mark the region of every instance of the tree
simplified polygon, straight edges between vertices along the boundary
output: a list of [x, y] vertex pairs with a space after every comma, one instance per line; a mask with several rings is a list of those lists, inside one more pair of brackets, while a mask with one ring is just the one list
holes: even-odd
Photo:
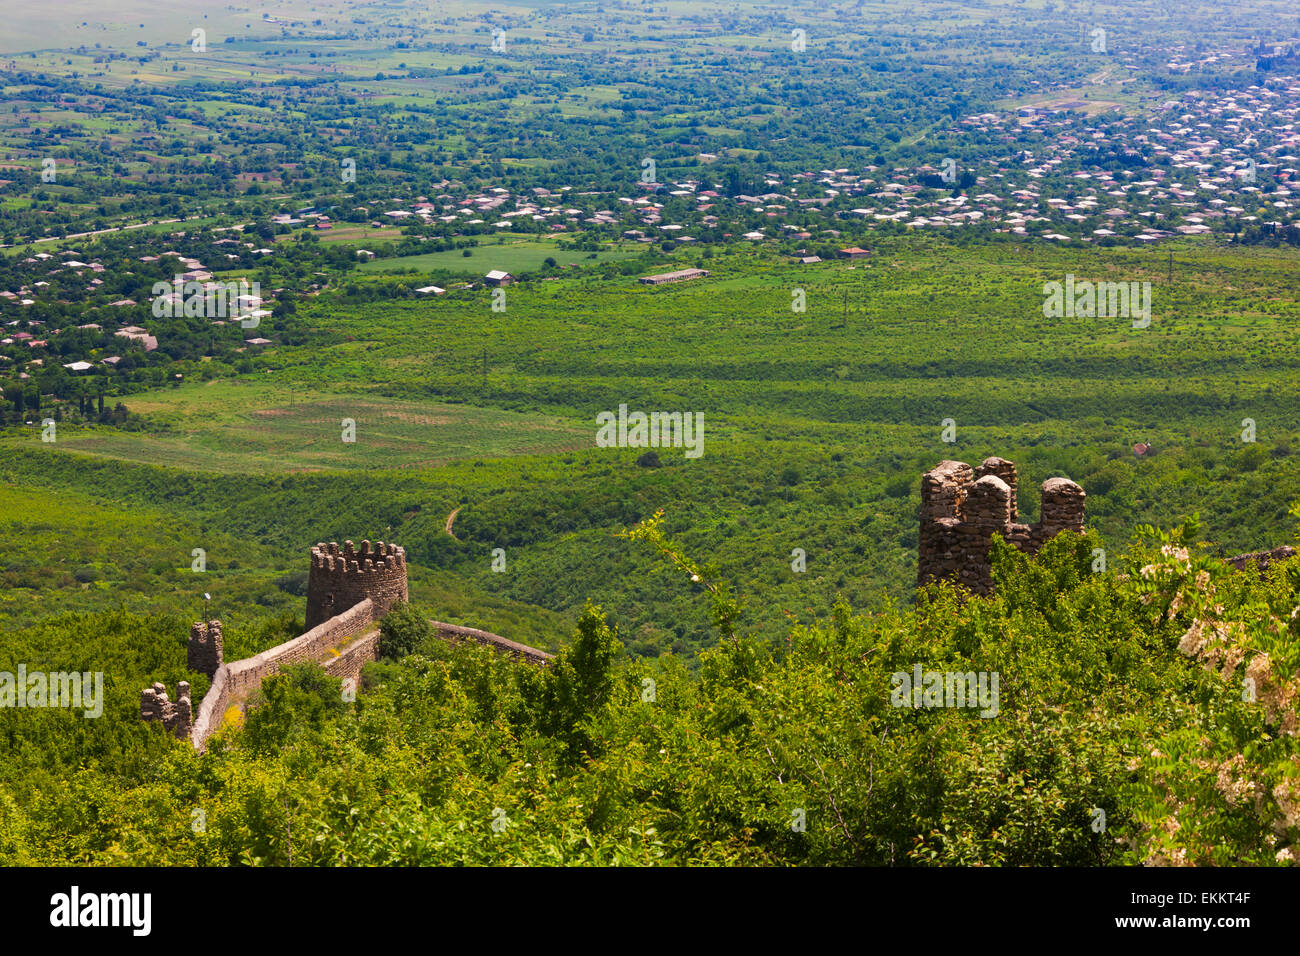
[[410, 604], [403, 604], [385, 615], [380, 624], [381, 636], [379, 650], [382, 659], [399, 660], [413, 653], [433, 636], [433, 629], [428, 620]]
[[571, 760], [579, 759], [583, 753], [591, 754], [594, 748], [590, 732], [590, 723], [608, 703], [613, 685], [613, 664], [622, 647], [615, 631], [608, 626], [600, 609], [588, 602], [581, 615], [573, 643], [561, 653], [545, 672], [540, 722], [545, 732], [564, 741]]
[[285, 667], [280, 673], [264, 680], [261, 685], [260, 700], [249, 712], [245, 725], [247, 739], [255, 751], [266, 753], [278, 751], [291, 739], [305, 732], [321, 730], [330, 714], [343, 711], [348, 705], [343, 699], [341, 681], [328, 675], [318, 663], [309, 662]]

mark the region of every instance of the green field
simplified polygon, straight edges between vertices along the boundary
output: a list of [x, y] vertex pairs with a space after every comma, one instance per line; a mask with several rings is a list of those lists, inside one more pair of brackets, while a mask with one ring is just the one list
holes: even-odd
[[[909, 600], [914, 579], [918, 476], [941, 458], [1011, 457], [1021, 468], [1020, 511], [1033, 520], [1041, 480], [1066, 474], [1088, 490], [1089, 523], [1115, 548], [1143, 521], [1167, 525], [1199, 510], [1205, 538], [1228, 552], [1273, 546], [1292, 538], [1291, 501], [1300, 497], [1294, 458], [1300, 446], [1296, 305], [1287, 251], [1186, 244], [1174, 249], [1174, 268], [1144, 250], [1082, 250], [1011, 246], [963, 248], [913, 236], [881, 244], [869, 266], [831, 262], [809, 267], [750, 255], [710, 260], [710, 278], [662, 287], [639, 286], [633, 277], [576, 277], [511, 287], [506, 312], [493, 312], [488, 290], [355, 307], [322, 301], [299, 314], [338, 345], [278, 347], [259, 357], [256, 375], [128, 395], [126, 405], [144, 419], [139, 431], [66, 428], [55, 446], [42, 446], [29, 430], [0, 440], [15, 456], [9, 480], [82, 489], [108, 481], [125, 505], [149, 488], [181, 519], [199, 513], [296, 555], [320, 537], [399, 540], [417, 563], [448, 571], [487, 594], [571, 617], [588, 596], [603, 602], [632, 635], [635, 652], [687, 651], [710, 641], [706, 606], [614, 533], [664, 508], [671, 528], [751, 598], [747, 625], [774, 637], [790, 620], [813, 621], [841, 594], [858, 604]], [[642, 449], [595, 448], [595, 416], [624, 404], [634, 409], [700, 412], [705, 417], [704, 455], [688, 460], [681, 449], [658, 449], [660, 468], [637, 465]], [[1153, 281], [1153, 318], [1147, 330], [1123, 320], [1043, 317], [1043, 283], [1067, 275]], [[191, 487], [192, 475], [211, 491], [170, 501], [169, 487]], [[508, 574], [492, 573], [490, 552], [500, 546], [510, 554]], [[795, 546], [809, 554], [807, 574], [791, 574], [789, 556]], [[341, 442], [342, 418], [357, 420], [357, 443]], [[444, 532], [445, 517], [458, 506], [455, 540]], [[1257, 441], [1241, 441], [1245, 419], [1255, 422]], [[795, 289], [805, 292], [806, 312], [790, 309]], [[956, 443], [941, 438], [948, 418], [956, 425]], [[310, 496], [348, 503], [338, 513]], [[1141, 460], [1130, 449], [1140, 441], [1153, 447]]]
[[586, 446], [591, 436], [559, 418], [428, 402], [404, 402], [363, 394], [314, 393], [304, 401], [295, 401], [295, 389], [254, 384], [211, 382], [131, 397], [127, 407], [164, 425], [166, 430], [135, 435], [104, 429], [69, 430], [59, 440], [60, 447], [76, 453], [211, 472], [256, 474], [323, 470], [429, 468], [462, 458], [552, 453]]
[[469, 257], [457, 250], [391, 259], [374, 259], [357, 265], [359, 272], [398, 273], [413, 269], [416, 273], [440, 270], [480, 276], [493, 269], [516, 273], [532, 271], [542, 268], [549, 257], [558, 265], [585, 267], [601, 262], [614, 261], [641, 254], [644, 247], [630, 243], [594, 253], [560, 248], [556, 243], [544, 241], [534, 242], [509, 241], [500, 245], [488, 244], [475, 247]]

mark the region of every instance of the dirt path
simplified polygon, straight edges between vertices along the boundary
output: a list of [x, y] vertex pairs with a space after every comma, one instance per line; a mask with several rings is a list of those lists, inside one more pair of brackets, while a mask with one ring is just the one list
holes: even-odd
[[456, 507], [449, 515], [446, 521], [445, 530], [453, 539], [458, 540], [452, 530], [455, 519], [462, 507]]

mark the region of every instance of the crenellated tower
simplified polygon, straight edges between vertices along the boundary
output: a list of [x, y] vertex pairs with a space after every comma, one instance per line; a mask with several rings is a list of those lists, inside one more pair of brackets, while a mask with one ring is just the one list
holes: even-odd
[[205, 674], [211, 679], [223, 662], [223, 649], [222, 626], [220, 620], [212, 620], [207, 622], [194, 622], [191, 626], [191, 630], [187, 648], [187, 669]]
[[306, 624], [308, 630], [354, 606], [369, 597], [382, 614], [409, 599], [404, 548], [391, 543], [363, 541], [359, 551], [349, 539], [342, 548], [335, 542], [319, 543], [312, 548], [308, 585]]
[[1006, 459], [989, 457], [976, 469], [963, 462], [944, 460], [922, 477], [921, 521], [918, 551], [918, 584], [938, 579], [950, 579], [981, 595], [992, 591], [990, 548], [994, 532], [1028, 555], [1036, 554], [1045, 542], [1062, 531], [1082, 532], [1085, 513], [1085, 493], [1077, 483], [1063, 478], [1050, 478], [1042, 484], [1040, 521], [1032, 525], [1017, 522], [1017, 477], [1015, 465]]

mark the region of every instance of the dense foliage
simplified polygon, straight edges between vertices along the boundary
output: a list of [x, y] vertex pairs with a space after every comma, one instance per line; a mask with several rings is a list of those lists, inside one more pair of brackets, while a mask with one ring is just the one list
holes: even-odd
[[[0, 863], [258, 864], [577, 863], [973, 864], [1289, 863], [1300, 832], [1295, 697], [1300, 680], [1293, 608], [1300, 604], [1300, 565], [1278, 565], [1261, 580], [1200, 554], [1190, 525], [1168, 536], [1151, 531], [1099, 573], [1091, 536], [1061, 535], [1035, 561], [1001, 545], [996, 550], [997, 597], [967, 600], [947, 586], [930, 589], [915, 609], [855, 614], [842, 603], [812, 627], [794, 627], [779, 644], [726, 635], [694, 674], [672, 656], [649, 662], [628, 658], [597, 608], [585, 609], [571, 642], [551, 669], [513, 664], [482, 647], [448, 647], [431, 638], [403, 660], [371, 665], [354, 704], [313, 664], [268, 680], [244, 727], [225, 728], [203, 756], [135, 718], [133, 687], [151, 675], [180, 676], [179, 623], [97, 615], [54, 622], [21, 634], [30, 656], [61, 644], [73, 626], [94, 639], [94, 664], [117, 673], [105, 719], [94, 721], [58, 712], [2, 711], [10, 760], [0, 772]], [[895, 707], [891, 674], [927, 670], [1000, 674], [997, 714], [956, 707]], [[700, 570], [653, 527], [646, 533], [686, 575]], [[1254, 680], [1254, 695], [1242, 693], [1242, 672]]]

